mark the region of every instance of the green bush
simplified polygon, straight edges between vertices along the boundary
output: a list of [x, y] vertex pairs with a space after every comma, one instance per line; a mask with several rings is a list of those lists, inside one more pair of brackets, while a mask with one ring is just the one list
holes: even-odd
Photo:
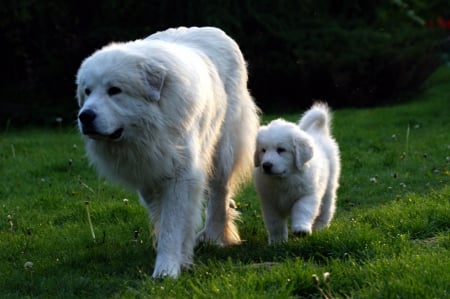
[[50, 123], [58, 116], [73, 121], [76, 110], [74, 98], [74, 76], [83, 58], [110, 41], [132, 40], [169, 27], [210, 25], [222, 28], [239, 43], [249, 64], [250, 76], [250, 88], [258, 103], [266, 112], [302, 108], [310, 104], [312, 99], [324, 99], [334, 106], [369, 106], [404, 98], [405, 93], [416, 90], [438, 64], [436, 53], [438, 43], [442, 44], [444, 32], [438, 29], [425, 28], [422, 21], [437, 17], [446, 7], [446, 0], [433, 0], [425, 5], [420, 1], [365, 1], [347, 0], [343, 1], [325, 0], [309, 1], [229, 0], [207, 1], [97, 1], [81, 5], [76, 1], [22, 1], [6, 1], [0, 8], [0, 26], [3, 48], [6, 53], [0, 78], [0, 122], [4, 124], [8, 119], [14, 122]]
[[[250, 31], [261, 32], [257, 36], [246, 40], [241, 44], [245, 48], [251, 49], [248, 56], [250, 61], [251, 81], [257, 99], [264, 110], [289, 110], [293, 108], [303, 108], [310, 103], [312, 99], [323, 99], [335, 106], [372, 106], [397, 100], [418, 89], [423, 81], [435, 70], [439, 63], [436, 53], [439, 44], [443, 39], [443, 32], [438, 29], [425, 28], [416, 14], [405, 13], [405, 8], [389, 3], [380, 4], [376, 2], [345, 1], [338, 6], [331, 1], [317, 1], [319, 2], [296, 3], [286, 8], [286, 3], [278, 2], [278, 7], [262, 6], [248, 8], [254, 21], [252, 26], [246, 34], [251, 35]], [[286, 10], [299, 13], [286, 14]]]

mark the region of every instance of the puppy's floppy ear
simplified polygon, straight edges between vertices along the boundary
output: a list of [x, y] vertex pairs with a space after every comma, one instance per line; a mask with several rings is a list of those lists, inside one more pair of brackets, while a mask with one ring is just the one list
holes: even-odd
[[257, 146], [254, 153], [254, 167], [259, 167], [261, 163], [261, 160], [259, 154], [259, 150], [258, 146]]
[[147, 95], [151, 101], [156, 101], [160, 100], [161, 94], [164, 84], [165, 79], [167, 74], [167, 70], [161, 65], [157, 65], [148, 61], [142, 65], [143, 78], [146, 91]]
[[295, 160], [296, 166], [298, 169], [302, 169], [304, 164], [308, 161], [313, 157], [313, 147], [309, 139], [304, 137], [299, 134], [298, 135], [296, 134], [293, 139], [295, 155]]
[[256, 137], [256, 141], [254, 155], [254, 167], [259, 167], [261, 163], [260, 153], [261, 149], [260, 145], [259, 147], [260, 142], [261, 134], [266, 127], [267, 126], [261, 126], [258, 132]]

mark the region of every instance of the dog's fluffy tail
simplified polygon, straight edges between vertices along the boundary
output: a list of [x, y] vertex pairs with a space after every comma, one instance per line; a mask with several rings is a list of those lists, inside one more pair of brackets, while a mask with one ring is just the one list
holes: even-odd
[[304, 131], [317, 130], [329, 135], [331, 119], [331, 113], [329, 108], [327, 104], [322, 102], [316, 102], [310, 109], [305, 112], [299, 121], [299, 125], [300, 129], [304, 130]]

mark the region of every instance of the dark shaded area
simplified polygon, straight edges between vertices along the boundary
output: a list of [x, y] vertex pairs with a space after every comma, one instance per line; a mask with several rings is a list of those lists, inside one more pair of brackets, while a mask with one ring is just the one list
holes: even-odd
[[420, 1], [337, 1], [329, 0], [307, 1], [231, 0], [209, 1], [204, 0], [190, 1], [173, 0], [169, 1], [59, 1], [7, 0], [0, 7], [0, 31], [2, 35], [3, 60], [0, 75], [0, 125], [53, 124], [61, 116], [66, 124], [74, 121], [77, 108], [74, 96], [74, 84], [75, 74], [82, 60], [95, 50], [112, 41], [123, 41], [141, 38], [168, 27], [209, 25], [220, 27], [238, 42], [249, 64], [250, 79], [249, 86], [259, 106], [266, 112], [281, 112], [303, 109], [315, 99], [327, 100], [334, 108], [349, 106], [362, 107], [384, 104], [406, 98], [408, 93], [416, 91], [439, 64], [438, 53], [448, 44], [445, 39], [449, 32], [444, 26], [425, 26], [424, 21], [437, 19], [450, 5], [448, 0], [429, 1], [425, 4]]

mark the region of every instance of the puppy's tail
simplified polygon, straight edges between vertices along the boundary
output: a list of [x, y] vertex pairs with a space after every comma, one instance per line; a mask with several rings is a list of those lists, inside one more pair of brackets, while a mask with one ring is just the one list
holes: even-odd
[[305, 131], [317, 130], [329, 135], [330, 129], [331, 117], [331, 113], [329, 108], [327, 104], [322, 102], [315, 102], [309, 110], [305, 112], [299, 121], [299, 128]]

